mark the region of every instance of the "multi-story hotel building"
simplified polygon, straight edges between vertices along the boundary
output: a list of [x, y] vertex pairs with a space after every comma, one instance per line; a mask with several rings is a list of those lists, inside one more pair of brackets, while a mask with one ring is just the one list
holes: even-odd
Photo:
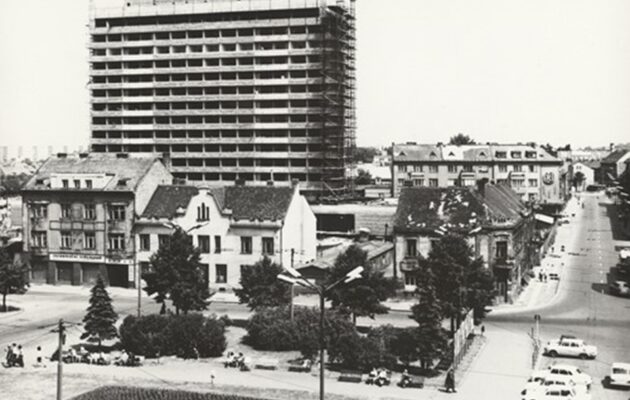
[[392, 194], [397, 197], [404, 186], [429, 187], [475, 186], [477, 180], [486, 178], [489, 183], [508, 183], [524, 200], [541, 204], [564, 204], [567, 191], [563, 161], [553, 156], [538, 145], [518, 145], [498, 144], [476, 145], [435, 145], [409, 143], [405, 144], [393, 144], [392, 167]]
[[222, 186], [239, 181], [262, 184], [271, 181], [288, 185], [297, 178], [304, 192], [339, 192], [348, 185], [355, 127], [354, 100], [354, 0], [92, 0], [90, 26], [91, 152], [137, 152], [161, 154], [174, 177], [205, 186]]
[[172, 177], [161, 162], [153, 157], [130, 156], [125, 154], [81, 154], [76, 157], [61, 153], [48, 159], [28, 181], [22, 191], [23, 209], [24, 250], [30, 255], [30, 280], [35, 282], [72, 284], [76, 285], [93, 283], [99, 273], [109, 285], [126, 287], [134, 284], [137, 273], [134, 261], [135, 250], [132, 230], [137, 215], [141, 214], [158, 185], [172, 183]]

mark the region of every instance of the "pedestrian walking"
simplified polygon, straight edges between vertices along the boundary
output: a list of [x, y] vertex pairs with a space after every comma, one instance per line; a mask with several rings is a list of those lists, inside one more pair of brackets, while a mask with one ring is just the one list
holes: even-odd
[[36, 350], [36, 362], [35, 366], [38, 367], [45, 367], [45, 365], [43, 363], [42, 351], [41, 346], [38, 346]]
[[213, 370], [211, 370], [210, 373], [211, 386], [214, 386], [215, 375], [215, 371]]
[[483, 337], [485, 333], [485, 326], [483, 325], [481, 325], [481, 336]]
[[445, 384], [445, 388], [447, 393], [456, 392], [455, 385], [455, 380], [454, 375], [453, 368], [450, 368], [447, 373], [446, 375]]

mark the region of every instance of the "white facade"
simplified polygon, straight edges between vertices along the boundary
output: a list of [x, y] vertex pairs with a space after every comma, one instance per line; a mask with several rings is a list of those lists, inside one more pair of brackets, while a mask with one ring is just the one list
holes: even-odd
[[[137, 263], [142, 266], [159, 247], [159, 235], [168, 235], [172, 231], [168, 224], [174, 224], [189, 232], [195, 246], [202, 250], [201, 261], [207, 268], [207, 280], [210, 287], [220, 290], [225, 290], [239, 287], [241, 266], [254, 264], [267, 254], [274, 262], [284, 265], [291, 265], [293, 257], [294, 265], [303, 264], [316, 258], [316, 219], [304, 197], [299, 194], [297, 187], [283, 220], [236, 220], [229, 209], [222, 209], [211, 193], [201, 188], [196, 196], [192, 197], [186, 209], [181, 208], [179, 215], [170, 220], [141, 220], [136, 228]], [[148, 235], [150, 244], [148, 248], [141, 243], [147, 239], [141, 235]]]
[[595, 183], [595, 170], [583, 163], [579, 162], [573, 165], [573, 173], [574, 177], [577, 172], [581, 172], [584, 176], [584, 180], [581, 183], [576, 189], [578, 191], [583, 191], [587, 186]]

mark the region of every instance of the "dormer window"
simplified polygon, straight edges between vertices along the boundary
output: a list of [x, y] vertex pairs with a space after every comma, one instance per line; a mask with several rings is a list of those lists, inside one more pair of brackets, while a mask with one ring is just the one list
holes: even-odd
[[430, 158], [435, 158], [437, 157], [436, 153], [432, 151], [430, 154]]
[[455, 156], [453, 152], [449, 152], [448, 156], [450, 157], [454, 157]]
[[503, 151], [496, 151], [495, 153], [495, 157], [498, 159], [503, 159], [507, 158], [507, 152]]
[[36, 179], [36, 180], [35, 184], [38, 185], [44, 185], [44, 179]]
[[93, 185], [92, 181], [91, 179], [87, 179], [85, 182], [85, 185], [87, 189], [92, 189]]
[[526, 151], [525, 153], [525, 157], [528, 158], [532, 159], [536, 158], [536, 152], [534, 151]]
[[210, 216], [210, 212], [209, 207], [205, 203], [201, 203], [197, 208], [197, 220], [200, 221], [208, 221]]
[[81, 187], [80, 180], [76, 179], [73, 181], [74, 187], [74, 188], [79, 189]]
[[511, 153], [511, 157], [516, 159], [520, 159], [522, 156], [520, 151], [512, 151]]
[[480, 152], [479, 155], [479, 157], [484, 158], [486, 158], [486, 153], [484, 152]]

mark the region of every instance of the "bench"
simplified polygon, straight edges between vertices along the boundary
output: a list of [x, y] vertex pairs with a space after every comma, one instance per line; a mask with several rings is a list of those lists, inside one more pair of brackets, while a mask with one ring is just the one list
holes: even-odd
[[360, 372], [356, 371], [343, 371], [345, 372], [341, 372], [340, 377], [339, 375], [338, 381], [345, 382], [349, 382], [358, 383], [362, 382], [362, 375]]
[[424, 377], [410, 376], [408, 381], [404, 382], [401, 380], [398, 384], [399, 387], [406, 388], [423, 388], [424, 386]]
[[279, 361], [276, 359], [267, 358], [263, 358], [258, 360], [257, 360], [254, 366], [256, 369], [275, 370], [278, 368]]

